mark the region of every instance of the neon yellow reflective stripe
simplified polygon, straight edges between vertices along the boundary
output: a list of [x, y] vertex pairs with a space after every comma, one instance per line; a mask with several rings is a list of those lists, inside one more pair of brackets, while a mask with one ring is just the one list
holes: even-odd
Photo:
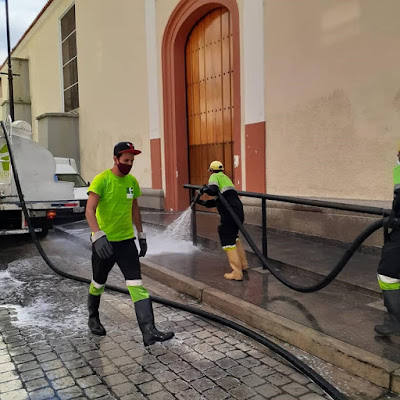
[[224, 246], [222, 247], [224, 251], [228, 251], [236, 248], [236, 244], [234, 245], [230, 245]]
[[396, 185], [400, 184], [400, 165], [397, 165], [393, 170], [393, 184]]
[[96, 288], [92, 283], [90, 284], [89, 293], [92, 295], [97, 296], [101, 295], [104, 291], [104, 285], [99, 288]]
[[233, 183], [229, 177], [223, 173], [221, 172], [217, 172], [219, 173], [214, 173], [210, 176], [209, 180], [209, 184], [218, 184], [219, 189], [221, 193], [222, 193], [227, 190], [235, 190], [235, 187]]
[[388, 283], [381, 281], [383, 280], [378, 279], [379, 286], [381, 290], [399, 290], [400, 288], [400, 282], [392, 283]]
[[149, 298], [149, 294], [147, 290], [142, 286], [128, 286], [128, 290], [130, 294], [131, 298], [134, 303], [141, 300]]

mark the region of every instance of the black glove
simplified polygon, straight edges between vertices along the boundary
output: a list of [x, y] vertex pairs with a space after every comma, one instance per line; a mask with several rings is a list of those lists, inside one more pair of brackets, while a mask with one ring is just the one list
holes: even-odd
[[140, 250], [139, 257], [143, 257], [146, 255], [147, 251], [147, 243], [145, 233], [141, 232], [138, 235]]
[[108, 240], [106, 235], [103, 231], [99, 231], [92, 234], [91, 239], [94, 249], [97, 254], [100, 258], [105, 260], [106, 259], [110, 258], [113, 254], [113, 248], [111, 244]]
[[387, 225], [388, 228], [393, 229], [399, 229], [400, 227], [400, 220], [397, 218], [389, 218]]
[[197, 204], [198, 204], [202, 206], [206, 206], [206, 201], [199, 199], [197, 200]]
[[205, 193], [208, 188], [208, 185], [204, 184], [206, 185], [203, 185], [201, 189], [199, 191], [200, 195], [201, 194]]

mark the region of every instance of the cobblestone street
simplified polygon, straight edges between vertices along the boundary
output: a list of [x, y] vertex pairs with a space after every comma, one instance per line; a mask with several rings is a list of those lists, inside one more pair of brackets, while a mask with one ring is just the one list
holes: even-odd
[[[89, 334], [85, 322], [85, 311], [86, 286], [54, 276], [43, 289], [48, 295], [59, 291], [54, 309], [59, 311], [54, 316], [46, 315], [48, 326], [27, 325], [18, 327], [18, 312], [11, 306], [0, 308], [0, 400], [69, 398], [110, 399], [208, 399], [212, 400], [229, 398], [242, 399], [255, 399], [272, 398], [278, 400], [289, 400], [295, 398], [306, 400], [322, 399], [321, 392], [317, 386], [284, 362], [280, 361], [267, 349], [224, 327], [205, 321], [186, 312], [174, 310], [154, 303], [156, 322], [164, 329], [175, 330], [175, 339], [145, 349], [141, 341], [141, 335], [136, 323], [130, 299], [125, 295], [105, 293], [101, 308], [103, 321], [108, 331], [106, 338], [98, 338]], [[75, 316], [63, 315], [60, 311], [65, 310], [65, 300], [75, 311]], [[65, 326], [57, 326], [57, 320], [60, 316], [65, 319]]]
[[[210, 400], [229, 399], [318, 400], [328, 397], [311, 381], [266, 347], [226, 327], [179, 310], [153, 302], [156, 325], [161, 330], [174, 330], [175, 339], [145, 348], [136, 320], [133, 304], [128, 296], [105, 290], [100, 307], [101, 319], [107, 331], [107, 336], [101, 338], [91, 335], [87, 326], [87, 285], [60, 277], [51, 270], [37, 253], [33, 243], [23, 238], [2, 238], [0, 245], [0, 400], [41, 399], [156, 399], [206, 399]], [[293, 353], [350, 398], [367, 400], [380, 399], [398, 399], [381, 388], [354, 376], [300, 350], [278, 341], [280, 345]], [[87, 276], [90, 272], [90, 250], [51, 234], [43, 243], [47, 253], [56, 265], [71, 273]], [[144, 276], [144, 284], [154, 295], [226, 316], [186, 295]], [[120, 270], [116, 266], [110, 275], [110, 284], [124, 286]]]

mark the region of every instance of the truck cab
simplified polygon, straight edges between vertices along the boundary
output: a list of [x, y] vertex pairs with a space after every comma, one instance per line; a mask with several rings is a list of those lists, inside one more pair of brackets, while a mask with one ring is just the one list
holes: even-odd
[[[16, 121], [11, 123], [10, 117], [6, 123], [2, 125], [0, 131], [0, 235], [29, 233], [28, 226], [20, 201], [15, 176], [18, 172], [20, 186], [32, 225], [36, 232], [45, 237], [49, 229], [53, 228], [53, 222], [59, 211], [67, 209], [72, 210], [79, 205], [74, 199], [73, 183], [54, 180], [56, 165], [53, 155], [45, 148], [32, 140], [32, 132], [30, 124], [24, 121]], [[17, 170], [14, 171], [11, 162], [11, 153]], [[8, 148], [7, 140], [9, 141], [11, 148]]]
[[[87, 190], [90, 184], [84, 180], [79, 173], [77, 168], [76, 161], [72, 158], [54, 157], [56, 164], [56, 169], [54, 179], [58, 182], [69, 182], [74, 184], [73, 191], [74, 196], [74, 200], [78, 203], [77, 206], [72, 209], [73, 213], [72, 215], [76, 217], [83, 216], [84, 214], [88, 197]], [[57, 213], [61, 216], [66, 217], [65, 213]]]

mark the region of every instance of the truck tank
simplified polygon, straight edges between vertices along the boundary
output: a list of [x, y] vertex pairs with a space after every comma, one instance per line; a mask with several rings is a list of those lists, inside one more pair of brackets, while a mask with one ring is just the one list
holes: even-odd
[[[53, 156], [48, 150], [32, 140], [32, 134], [31, 127], [26, 121], [14, 121], [11, 126], [11, 142], [12, 150], [25, 201], [29, 202], [70, 200], [74, 199], [73, 188], [73, 183], [67, 182], [56, 182], [54, 178], [56, 168], [56, 164]], [[11, 200], [13, 198], [17, 197], [17, 189], [12, 174], [12, 170], [5, 138], [3, 132], [0, 132], [0, 203]]]

